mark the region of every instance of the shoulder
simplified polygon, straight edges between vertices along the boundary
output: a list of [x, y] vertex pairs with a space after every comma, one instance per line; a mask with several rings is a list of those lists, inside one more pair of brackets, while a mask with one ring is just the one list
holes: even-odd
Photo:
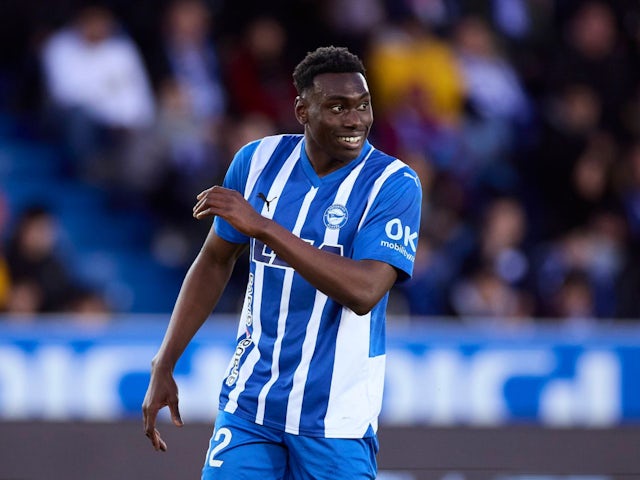
[[249, 156], [258, 162], [263, 163], [272, 158], [287, 157], [302, 143], [303, 135], [281, 134], [277, 135], [267, 136], [244, 145], [237, 153], [243, 156]]
[[288, 158], [300, 143], [303, 137], [300, 135], [292, 135], [283, 134], [277, 135], [267, 136], [250, 142], [241, 147], [235, 155], [232, 163], [232, 167], [237, 168], [256, 170], [261, 170], [269, 163]]
[[405, 184], [407, 189], [412, 190], [416, 189], [421, 191], [421, 186], [419, 178], [415, 171], [411, 167], [401, 160], [373, 147], [372, 151], [367, 162], [372, 170], [376, 170], [380, 182], [387, 185], [392, 184], [396, 186]]
[[294, 144], [299, 143], [303, 139], [303, 135], [293, 134], [277, 134], [263, 137], [249, 142], [239, 149], [242, 151], [244, 149], [251, 149], [255, 150], [258, 146], [263, 145], [270, 145], [277, 146], [281, 144], [293, 143]]
[[257, 141], [259, 144], [263, 144], [265, 146], [270, 146], [274, 149], [285, 149], [289, 148], [291, 150], [303, 140], [303, 135], [297, 134], [280, 134], [276, 135], [267, 136]]

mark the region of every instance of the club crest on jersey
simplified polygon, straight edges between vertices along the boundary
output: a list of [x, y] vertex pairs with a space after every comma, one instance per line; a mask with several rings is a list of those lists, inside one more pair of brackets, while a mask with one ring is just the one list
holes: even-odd
[[334, 204], [326, 209], [323, 215], [323, 220], [326, 227], [330, 229], [338, 229], [343, 227], [346, 223], [348, 219], [348, 213], [346, 207], [338, 204]]

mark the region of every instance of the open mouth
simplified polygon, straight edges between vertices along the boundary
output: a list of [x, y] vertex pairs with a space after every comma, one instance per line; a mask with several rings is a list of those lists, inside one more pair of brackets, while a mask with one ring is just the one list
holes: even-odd
[[353, 146], [359, 145], [363, 137], [360, 135], [356, 135], [358, 136], [339, 136], [338, 139], [341, 142]]

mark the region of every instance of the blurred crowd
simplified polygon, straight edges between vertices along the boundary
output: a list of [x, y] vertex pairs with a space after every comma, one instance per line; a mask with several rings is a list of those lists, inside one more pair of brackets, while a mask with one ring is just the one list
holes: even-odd
[[[123, 1], [84, 2], [50, 1], [44, 13], [33, 0], [2, 3], [9, 9], [0, 21], [0, 106], [16, 115], [30, 114], [39, 121], [38, 135], [62, 145], [67, 176], [108, 188], [124, 202], [137, 202], [161, 220], [154, 238], [160, 256], [188, 266], [203, 239], [203, 228], [189, 216], [195, 194], [221, 179], [235, 151], [246, 142], [273, 133], [302, 131], [293, 114], [292, 69], [307, 51], [326, 44], [345, 45], [364, 59], [373, 99], [375, 119], [371, 140], [375, 146], [407, 162], [419, 173], [424, 191], [422, 231], [413, 279], [394, 288], [390, 311], [399, 315], [499, 320], [506, 322], [576, 322], [640, 318], [640, 4], [636, 1], [556, 0], [294, 0], [231, 2], [223, 0]], [[107, 308], [99, 297], [77, 286], [53, 247], [54, 237], [43, 234], [53, 220], [44, 207], [27, 210], [6, 235], [0, 258], [0, 307], [6, 311], [99, 311]], [[240, 266], [231, 281], [230, 298], [221, 309], [239, 309], [246, 271]]]

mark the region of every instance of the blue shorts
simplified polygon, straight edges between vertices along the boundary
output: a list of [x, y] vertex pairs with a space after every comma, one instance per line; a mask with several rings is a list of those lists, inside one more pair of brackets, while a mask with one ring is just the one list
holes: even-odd
[[373, 436], [360, 439], [341, 439], [303, 436], [290, 434], [246, 420], [225, 412], [218, 412], [217, 418], [202, 472], [202, 480], [309, 480], [333, 480], [340, 478], [359, 480], [372, 480], [376, 478], [377, 469], [376, 456], [378, 449], [377, 437]]

